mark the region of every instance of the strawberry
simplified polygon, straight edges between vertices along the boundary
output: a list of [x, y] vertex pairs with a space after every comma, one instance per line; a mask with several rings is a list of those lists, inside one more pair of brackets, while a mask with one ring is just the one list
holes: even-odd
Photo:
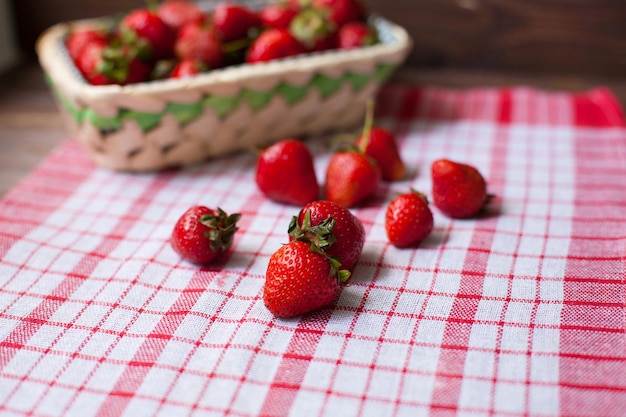
[[328, 16], [329, 21], [338, 29], [348, 23], [356, 21], [363, 21], [365, 17], [365, 8], [359, 0], [311, 0], [312, 7], [324, 11]]
[[151, 69], [149, 65], [140, 60], [137, 56], [136, 52], [133, 48], [125, 46], [120, 47], [112, 45], [97, 43], [91, 43], [85, 47], [75, 63], [77, 67], [88, 83], [95, 85], [102, 85], [115, 84], [124, 85], [146, 81]]
[[87, 45], [82, 49], [82, 53], [76, 59], [75, 64], [79, 71], [88, 83], [92, 85], [103, 85], [114, 84], [117, 82], [110, 77], [103, 74], [102, 70], [106, 64], [103, 55], [106, 48], [106, 44], [92, 43]]
[[366, 154], [376, 160], [381, 171], [382, 179], [386, 181], [393, 181], [402, 180], [406, 174], [406, 168], [400, 156], [400, 153], [394, 135], [386, 129], [381, 127], [372, 127], [371, 129], [362, 133], [356, 140], [356, 145]]
[[71, 30], [66, 40], [66, 46], [69, 55], [75, 63], [87, 45], [94, 43], [101, 44], [107, 44], [109, 41], [109, 35], [105, 30], [94, 28], [78, 28], [80, 29]]
[[360, 257], [365, 241], [365, 230], [360, 220], [347, 209], [335, 203], [325, 200], [318, 200], [305, 205], [299, 212], [297, 218], [292, 219], [289, 228], [290, 241], [304, 237], [310, 240], [316, 240], [319, 236], [319, 229], [328, 227], [327, 222], [331, 219], [333, 223], [332, 228], [321, 238], [328, 240], [327, 244], [316, 243], [321, 247], [332, 257], [337, 259], [345, 269], [352, 270]]
[[223, 42], [229, 42], [248, 37], [249, 30], [262, 27], [262, 21], [257, 13], [241, 5], [230, 3], [220, 3], [215, 8], [212, 15], [215, 31]]
[[207, 71], [206, 65], [200, 61], [187, 59], [188, 60], [183, 60], [177, 63], [172, 70], [170, 76], [172, 78], [183, 78], [196, 75], [201, 73]]
[[296, 15], [291, 22], [289, 28], [290, 33], [304, 45], [308, 51], [321, 51], [337, 48], [337, 35], [332, 26], [327, 19], [326, 15], [321, 11], [313, 9], [304, 9]]
[[374, 106], [373, 101], [368, 101], [367, 106], [366, 115], [364, 125], [362, 132], [355, 141], [355, 144], [360, 151], [376, 160], [381, 172], [382, 179], [386, 181], [395, 181], [403, 179], [406, 174], [406, 170], [405, 165], [401, 159], [395, 136], [389, 131], [381, 127], [373, 126], [374, 110]]
[[118, 31], [123, 42], [138, 48], [143, 59], [154, 61], [155, 60], [168, 58], [172, 56], [175, 34], [171, 28], [162, 20], [156, 12], [148, 9], [137, 9], [130, 12], [124, 16], [119, 24]]
[[174, 48], [176, 57], [181, 60], [191, 60], [200, 61], [210, 69], [216, 69], [221, 67], [224, 63], [225, 58], [222, 50], [222, 46], [217, 35], [209, 24], [192, 22], [185, 25], [181, 28], [175, 42]]
[[269, 28], [288, 29], [292, 20], [298, 13], [299, 10], [285, 3], [270, 3], [262, 8], [259, 13], [259, 17], [260, 17], [264, 27]]
[[304, 47], [288, 30], [282, 29], [268, 29], [260, 34], [251, 45], [248, 51], [246, 59], [247, 63], [254, 63], [270, 61], [297, 55], [307, 51]]
[[425, 195], [414, 190], [401, 194], [392, 199], [387, 207], [385, 217], [385, 228], [388, 239], [396, 247], [402, 248], [414, 245], [418, 243], [431, 233], [434, 222], [432, 213]]
[[373, 194], [381, 181], [381, 172], [376, 160], [360, 151], [352, 149], [339, 151], [335, 153], [331, 156], [327, 166], [326, 174], [325, 189], [326, 199], [336, 203], [346, 208], [352, 207], [360, 203]]
[[191, 206], [179, 219], [175, 225], [170, 239], [170, 243], [175, 251], [185, 259], [197, 264], [206, 264], [214, 260], [231, 247], [234, 235], [237, 230], [236, 224], [242, 215], [237, 213], [229, 215], [220, 208], [216, 210], [203, 206]]
[[342, 284], [349, 276], [349, 271], [339, 269], [339, 263], [328, 255], [314, 244], [308, 242], [295, 240], [281, 246], [270, 258], [266, 272], [266, 278], [263, 290], [263, 301], [270, 312], [278, 317], [293, 317], [319, 310], [330, 306], [336, 302], [342, 290]]
[[341, 49], [351, 49], [360, 47], [374, 45], [379, 41], [375, 29], [363, 22], [350, 22], [341, 27], [338, 34], [338, 47]]
[[487, 195], [486, 187], [486, 183], [483, 177], [475, 167], [462, 163], [451, 161], [447, 159], [440, 159], [433, 162], [431, 166], [432, 188], [433, 203], [439, 210], [448, 216], [454, 218], [467, 218], [476, 215], [487, 203], [490, 196]]
[[157, 9], [157, 13], [161, 20], [172, 29], [176, 33], [185, 25], [189, 23], [203, 23], [207, 18], [207, 16], [196, 4], [186, 0], [169, 0], [160, 4]]
[[255, 179], [256, 183], [260, 190], [273, 200], [278, 202], [301, 206], [318, 198], [320, 189], [316, 175], [312, 155], [304, 143], [295, 139], [284, 139], [268, 147], [261, 152], [258, 158]]

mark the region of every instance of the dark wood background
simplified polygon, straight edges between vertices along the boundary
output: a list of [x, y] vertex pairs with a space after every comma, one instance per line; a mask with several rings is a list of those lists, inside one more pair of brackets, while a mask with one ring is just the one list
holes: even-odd
[[[407, 28], [416, 45], [408, 61], [409, 65], [424, 68], [439, 68], [446, 67], [522, 72], [590, 75], [626, 77], [626, 0], [364, 0], [366, 7]], [[36, 38], [45, 28], [60, 21], [114, 14], [146, 5], [143, 0], [12, 0], [19, 42], [26, 55], [34, 56], [33, 46]]]

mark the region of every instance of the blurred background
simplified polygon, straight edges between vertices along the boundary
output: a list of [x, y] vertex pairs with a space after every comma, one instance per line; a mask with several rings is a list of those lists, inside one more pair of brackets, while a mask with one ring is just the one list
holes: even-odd
[[[414, 42], [414, 47], [404, 67], [398, 70], [391, 81], [450, 88], [459, 88], [522, 85], [552, 90], [577, 91], [603, 86], [610, 88], [626, 109], [626, 0], [363, 0], [367, 8], [406, 28]], [[68, 135], [35, 55], [35, 41], [44, 30], [59, 22], [117, 14], [147, 5], [145, 0], [0, 0], [0, 196], [25, 175]], [[210, 6], [211, 0], [201, 0], [203, 6]]]
[[[591, 76], [626, 77], [626, 0], [363, 0], [368, 8], [405, 27], [415, 41], [415, 47], [408, 61], [409, 65], [424, 68], [440, 68], [481, 69], [527, 73]], [[2, 56], [0, 62], [6, 68], [6, 61], [17, 62], [18, 56], [22, 59], [34, 59], [34, 42], [41, 32], [49, 26], [62, 21], [120, 13], [146, 4], [145, 0], [0, 0], [0, 35]]]

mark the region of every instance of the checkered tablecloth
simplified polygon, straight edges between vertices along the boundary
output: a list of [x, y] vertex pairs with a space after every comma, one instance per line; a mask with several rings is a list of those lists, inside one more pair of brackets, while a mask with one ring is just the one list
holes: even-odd
[[[583, 93], [548, 92], [526, 88], [453, 90], [390, 85], [382, 91], [377, 106], [379, 123], [395, 131], [411, 176], [406, 181], [382, 184], [372, 201], [352, 211], [366, 226], [366, 242], [362, 256], [336, 307], [297, 319], [276, 319], [265, 309], [261, 295], [268, 259], [286, 239], [287, 224], [299, 208], [272, 203], [259, 192], [254, 183], [255, 154], [243, 153], [193, 167], [152, 174], [116, 173], [96, 167], [75, 140], [68, 140], [0, 201], [0, 416], [356, 416], [360, 417], [479, 416], [626, 416], [625, 278], [626, 274], [626, 129], [620, 107], [607, 89], [597, 89]], [[430, 194], [430, 162], [443, 156], [475, 165], [487, 178], [489, 191], [496, 195], [487, 214], [474, 220], [450, 220], [434, 209], [434, 231], [418, 248], [400, 250], [388, 244], [384, 230], [384, 210], [391, 197], [412, 187]], [[176, 219], [194, 203], [243, 214], [231, 254], [216, 265], [200, 268], [180, 260], [167, 242]], [[329, 156], [325, 137], [308, 140], [321, 179]]]

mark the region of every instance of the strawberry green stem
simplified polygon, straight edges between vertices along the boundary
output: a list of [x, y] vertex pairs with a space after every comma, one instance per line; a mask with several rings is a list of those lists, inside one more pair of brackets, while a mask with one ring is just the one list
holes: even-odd
[[419, 191], [418, 191], [412, 187], [410, 187], [410, 191], [415, 194], [419, 196], [421, 198], [428, 204], [429, 204], [429, 201], [426, 195], [423, 193]]
[[360, 144], [360, 149], [363, 153], [366, 150], [370, 140], [371, 131], [373, 126], [374, 120], [374, 99], [369, 99], [366, 104], [366, 111], [364, 125], [362, 133], [362, 140]]

